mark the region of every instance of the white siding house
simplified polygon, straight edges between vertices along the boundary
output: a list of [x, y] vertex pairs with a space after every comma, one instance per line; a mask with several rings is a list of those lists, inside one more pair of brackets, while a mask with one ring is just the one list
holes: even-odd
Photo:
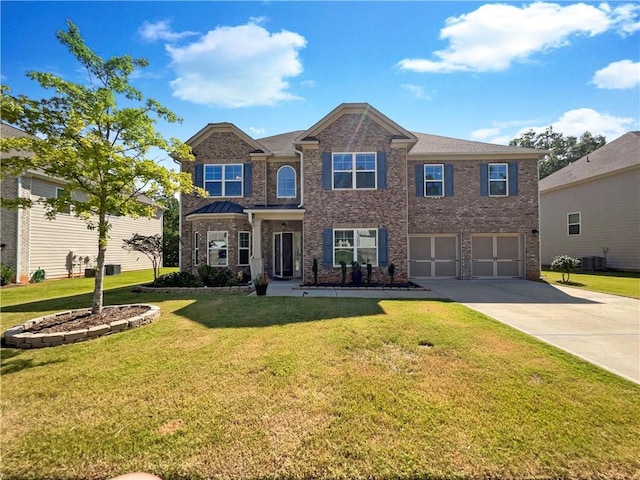
[[[2, 182], [2, 198], [30, 198], [34, 203], [31, 208], [16, 210], [0, 209], [0, 246], [1, 261], [16, 269], [16, 279], [22, 283], [27, 282], [38, 268], [45, 270], [46, 278], [62, 278], [72, 276], [84, 276], [84, 269], [94, 267], [98, 249], [98, 232], [87, 228], [86, 222], [74, 216], [72, 212], [58, 214], [54, 220], [48, 220], [45, 215], [44, 205], [37, 203], [38, 199], [55, 197], [58, 189], [64, 188], [64, 183], [60, 180], [46, 176], [36, 171], [30, 171], [18, 177], [7, 177]], [[146, 235], [162, 234], [162, 210], [158, 209], [157, 214], [152, 218], [110, 217], [112, 228], [106, 254], [105, 264], [120, 265], [121, 271], [148, 269], [152, 268], [151, 262], [144, 254], [137, 252], [128, 252], [122, 248], [124, 238], [129, 238], [135, 233]], [[2, 123], [2, 136], [17, 135], [24, 135], [24, 133]]]
[[635, 271], [640, 271], [640, 132], [636, 131], [624, 135], [540, 181], [540, 225], [541, 257], [543, 265], [549, 265], [555, 256], [566, 254], [575, 257], [604, 257], [608, 268]]

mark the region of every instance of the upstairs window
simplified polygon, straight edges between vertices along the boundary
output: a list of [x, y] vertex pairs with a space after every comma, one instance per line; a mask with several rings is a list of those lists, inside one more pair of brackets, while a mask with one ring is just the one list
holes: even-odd
[[294, 169], [290, 166], [283, 166], [278, 170], [277, 177], [277, 198], [296, 198], [296, 173]]
[[[66, 193], [64, 188], [56, 187], [56, 199], [64, 198], [65, 194]], [[65, 202], [65, 206], [59, 210], [59, 213], [70, 214], [71, 212], [71, 208], [69, 204], [70, 203]]]
[[243, 197], [243, 164], [226, 164], [222, 165], [204, 165], [204, 188], [210, 197]]
[[489, 186], [489, 196], [508, 196], [508, 164], [489, 164], [488, 176]]
[[568, 235], [580, 235], [581, 231], [581, 215], [578, 211], [577, 213], [571, 213], [567, 215], [568, 231]]
[[333, 189], [337, 190], [356, 189], [376, 189], [377, 165], [376, 153], [334, 153], [332, 156], [332, 171]]
[[424, 178], [425, 184], [424, 188], [425, 196], [430, 197], [440, 197], [444, 196], [444, 165], [440, 164], [426, 164], [424, 167]]

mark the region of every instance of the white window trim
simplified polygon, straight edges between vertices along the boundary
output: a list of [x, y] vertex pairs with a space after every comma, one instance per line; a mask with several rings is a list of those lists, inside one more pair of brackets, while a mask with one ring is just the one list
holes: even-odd
[[[244, 195], [244, 164], [233, 163], [231, 164], [205, 164], [203, 170], [203, 186], [207, 194], [208, 198], [242, 198]], [[228, 166], [239, 166], [241, 170], [241, 174], [240, 185], [241, 189], [240, 191], [240, 195], [226, 195], [226, 186], [225, 171]], [[220, 181], [216, 180], [206, 180], [206, 173], [208, 167], [222, 167], [222, 178]], [[221, 195], [219, 196], [213, 196], [208, 193], [206, 186], [208, 182], [211, 183], [215, 182], [219, 182], [222, 184]]]
[[[379, 252], [380, 245], [379, 244], [379, 232], [378, 228], [370, 227], [364, 227], [362, 228], [334, 228], [333, 231], [332, 241], [333, 245], [332, 251], [333, 259], [333, 267], [340, 267], [341, 265], [335, 263], [336, 253], [336, 248], [346, 248], [344, 247], [336, 247], [335, 235], [337, 231], [349, 231], [353, 232], [354, 245], [348, 248], [353, 248], [352, 262], [358, 257], [357, 253], [358, 249], [357, 243], [357, 230], [375, 230], [376, 255], [376, 259], [375, 263], [371, 263], [372, 266], [378, 266]], [[350, 262], [347, 267], [351, 266]], [[364, 248], [371, 248], [369, 247], [361, 247]]]
[[[445, 164], [424, 164], [423, 166], [424, 192], [424, 196], [430, 198], [440, 198], [445, 196]], [[442, 169], [442, 180], [428, 180], [427, 177], [426, 169], [429, 165], [430, 167], [437, 166]], [[441, 189], [442, 195], [427, 195], [427, 182], [434, 183], [441, 183], [442, 188]]]
[[[207, 265], [214, 267], [228, 267], [229, 257], [228, 252], [229, 254], [229, 238], [228, 231], [217, 230], [215, 231], [207, 231]], [[209, 234], [211, 233], [224, 233], [226, 240], [226, 254], [224, 258], [225, 260], [225, 264], [210, 265], [210, 251], [211, 253]], [[215, 250], [220, 250], [219, 248]]]
[[[276, 182], [277, 198], [296, 198], [297, 194], [297, 174], [295, 170], [296, 169], [289, 165], [283, 165], [278, 169], [276, 177]], [[280, 183], [279, 178], [280, 172], [285, 168], [293, 170], [294, 180], [294, 190], [292, 196], [286, 196], [280, 194]]]
[[[332, 189], [340, 191], [363, 190], [377, 190], [377, 152], [333, 152], [331, 156], [331, 173]], [[374, 172], [374, 187], [361, 188], [357, 188], [356, 183], [356, 173], [359, 171], [355, 169], [356, 163], [356, 155], [374, 155], [374, 170], [361, 170], [358, 172]], [[334, 155], [351, 155], [351, 164], [352, 186], [351, 188], [339, 188], [335, 187], [335, 176], [336, 170], [334, 170]], [[348, 172], [345, 170], [343, 171], [336, 171], [339, 172]]]
[[[572, 212], [567, 214], [567, 234], [570, 236], [577, 236], [581, 235], [582, 231], [581, 224], [582, 217], [581, 216], [581, 212]], [[578, 215], [578, 222], [576, 223], [570, 223], [569, 218], [572, 215]], [[579, 229], [579, 233], [570, 233], [570, 227], [577, 225]]]
[[[247, 231], [239, 231], [238, 234], [238, 261], [237, 265], [240, 266], [246, 266], [250, 265], [251, 245], [251, 232]], [[241, 234], [247, 234], [249, 239], [249, 243], [247, 247], [241, 247], [240, 239], [241, 235]], [[240, 254], [241, 251], [245, 251], [246, 249], [247, 253], [247, 258], [249, 259], [249, 263], [241, 263]]]
[[[487, 169], [488, 191], [488, 195], [491, 197], [509, 197], [509, 163], [489, 163]], [[506, 175], [505, 179], [491, 179], [490, 171], [492, 166], [504, 166], [506, 171]], [[491, 182], [505, 182], [505, 195], [491, 195]]]
[[193, 262], [194, 266], [198, 266], [199, 264], [199, 233], [200, 232], [196, 231], [193, 234]]

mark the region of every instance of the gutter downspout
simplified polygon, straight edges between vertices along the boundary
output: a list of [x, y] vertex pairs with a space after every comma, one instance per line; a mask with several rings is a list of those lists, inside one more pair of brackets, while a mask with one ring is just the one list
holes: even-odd
[[[16, 254], [15, 258], [16, 264], [16, 283], [21, 285], [21, 257], [20, 252], [21, 248], [22, 216], [22, 208], [17, 208], [17, 217], [16, 240]], [[21, 198], [22, 194], [22, 187], [21, 176], [16, 177], [17, 187], [17, 198]]]
[[299, 203], [298, 208], [302, 207], [304, 203], [304, 155], [303, 151], [300, 151], [295, 148], [295, 144], [292, 142], [294, 152], [300, 155], [300, 205]]

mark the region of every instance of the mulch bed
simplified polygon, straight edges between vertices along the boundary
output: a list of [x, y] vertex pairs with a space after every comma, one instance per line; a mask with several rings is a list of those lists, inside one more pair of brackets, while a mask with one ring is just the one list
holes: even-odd
[[102, 313], [98, 314], [91, 314], [90, 311], [74, 311], [48, 317], [44, 319], [32, 328], [29, 332], [36, 333], [57, 333], [85, 329], [106, 324], [120, 320], [128, 319], [147, 312], [150, 308], [146, 306], [112, 306], [108, 307], [104, 307]]

